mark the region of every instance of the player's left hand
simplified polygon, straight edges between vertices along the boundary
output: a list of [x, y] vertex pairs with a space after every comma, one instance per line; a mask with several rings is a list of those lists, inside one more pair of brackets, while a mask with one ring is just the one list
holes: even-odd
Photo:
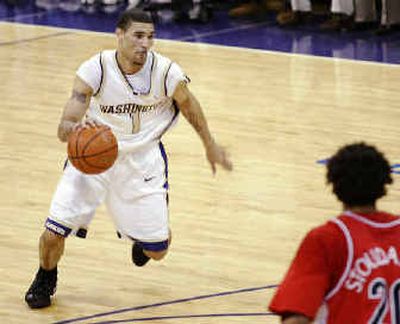
[[[96, 120], [91, 118], [87, 118], [78, 123], [74, 126], [74, 130], [76, 130], [84, 128], [94, 128], [102, 126], [103, 124]], [[106, 126], [106, 127], [110, 128], [107, 126]]]
[[221, 165], [224, 169], [230, 171], [233, 169], [233, 165], [229, 158], [228, 154], [225, 149], [217, 144], [218, 143], [213, 142], [211, 145], [206, 148], [206, 155], [209, 162], [210, 163], [213, 174], [217, 173], [216, 172], [216, 164], [217, 164]]

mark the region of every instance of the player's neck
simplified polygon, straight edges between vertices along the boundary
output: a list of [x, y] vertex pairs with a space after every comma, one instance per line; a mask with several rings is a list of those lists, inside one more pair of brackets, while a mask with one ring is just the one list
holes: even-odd
[[356, 206], [348, 206], [344, 205], [344, 210], [347, 210], [354, 213], [367, 214], [373, 213], [377, 210], [375, 205]]
[[143, 64], [137, 64], [124, 57], [121, 53], [117, 51], [116, 59], [120, 68], [124, 74], [134, 74], [138, 72], [143, 66]]

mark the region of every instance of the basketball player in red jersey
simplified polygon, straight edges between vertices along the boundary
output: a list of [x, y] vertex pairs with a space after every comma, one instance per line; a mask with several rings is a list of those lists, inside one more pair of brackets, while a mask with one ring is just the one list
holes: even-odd
[[333, 185], [333, 192], [342, 203], [344, 211], [339, 216], [312, 230], [305, 237], [283, 281], [279, 287], [269, 306], [272, 311], [280, 315], [284, 324], [326, 323], [349, 324], [400, 324], [400, 218], [391, 214], [376, 209], [376, 201], [386, 194], [385, 186], [391, 183], [390, 166], [384, 155], [371, 146], [361, 143], [344, 146], [328, 161], [327, 182]]

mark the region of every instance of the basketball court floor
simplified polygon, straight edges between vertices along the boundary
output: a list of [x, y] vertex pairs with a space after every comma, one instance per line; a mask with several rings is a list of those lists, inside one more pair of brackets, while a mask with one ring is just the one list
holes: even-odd
[[201, 102], [212, 132], [228, 148], [235, 168], [231, 173], [220, 170], [213, 177], [205, 158], [202, 146], [196, 134], [184, 119], [164, 139], [170, 161], [170, 218], [173, 240], [169, 255], [161, 262], [151, 262], [143, 268], [134, 267], [130, 260], [130, 243], [118, 239], [105, 209], [100, 207], [85, 240], [72, 237], [67, 240], [65, 254], [59, 266], [58, 290], [52, 308], [31, 311], [22, 300], [38, 266], [38, 238], [42, 231], [51, 198], [66, 159], [66, 146], [57, 141], [56, 130], [62, 108], [70, 93], [74, 72], [81, 62], [102, 49], [116, 47], [112, 32], [116, 13], [74, 11], [57, 8], [46, 10], [31, 4], [16, 8], [0, 6], [0, 92], [1, 99], [0, 140], [0, 214], [0, 323], [7, 323], [247, 323], [278, 323], [279, 319], [268, 312], [267, 305], [289, 264], [301, 239], [309, 229], [328, 220], [341, 210], [325, 183], [325, 168], [321, 161], [327, 158], [341, 145], [363, 140], [379, 147], [392, 162], [395, 181], [379, 207], [395, 212], [399, 210], [400, 188], [399, 183], [400, 148], [397, 141], [399, 137], [400, 35], [395, 33], [378, 38], [369, 32], [329, 35], [306, 26], [298, 30], [280, 30], [271, 19], [260, 21], [232, 21], [221, 11], [209, 25], [189, 24], [180, 26], [167, 21], [159, 24], [155, 49], [178, 62], [192, 79], [191, 88]]

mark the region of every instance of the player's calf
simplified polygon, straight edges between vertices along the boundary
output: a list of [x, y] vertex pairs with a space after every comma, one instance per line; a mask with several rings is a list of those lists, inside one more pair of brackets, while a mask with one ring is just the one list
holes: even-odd
[[158, 261], [163, 259], [166, 255], [168, 251], [169, 250], [158, 251], [160, 252], [149, 251], [145, 250], [144, 253], [149, 257], [154, 260]]

